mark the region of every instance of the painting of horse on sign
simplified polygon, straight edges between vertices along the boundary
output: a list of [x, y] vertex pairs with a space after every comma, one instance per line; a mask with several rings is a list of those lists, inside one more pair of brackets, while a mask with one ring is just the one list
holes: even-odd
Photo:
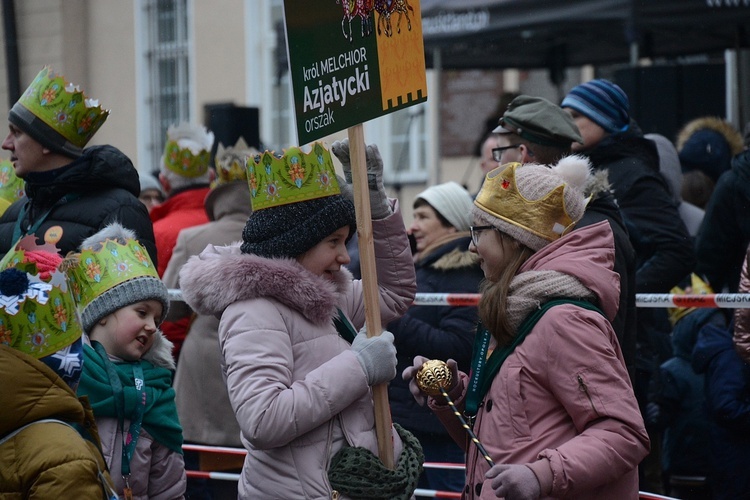
[[414, 10], [407, 0], [335, 0], [342, 5], [343, 13], [341, 24], [343, 36], [353, 42], [352, 22], [355, 18], [360, 17], [361, 37], [371, 36], [372, 31], [374, 12], [378, 13], [377, 30], [378, 35], [383, 34], [390, 38], [393, 34], [391, 18], [394, 14], [399, 14], [396, 23], [396, 32], [401, 33], [401, 21], [405, 16], [408, 30], [412, 29], [409, 11], [414, 15]]

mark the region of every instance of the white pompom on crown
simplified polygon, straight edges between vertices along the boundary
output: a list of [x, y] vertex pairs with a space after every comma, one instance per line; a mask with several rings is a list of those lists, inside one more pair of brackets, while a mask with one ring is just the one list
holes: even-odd
[[568, 185], [582, 191], [588, 180], [591, 174], [591, 165], [589, 159], [580, 155], [571, 155], [558, 160], [560, 161], [551, 169]]

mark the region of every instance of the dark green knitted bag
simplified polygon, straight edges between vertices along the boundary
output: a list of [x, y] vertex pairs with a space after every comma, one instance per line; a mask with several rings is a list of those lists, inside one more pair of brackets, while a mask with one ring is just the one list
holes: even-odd
[[403, 449], [395, 470], [387, 469], [379, 458], [367, 449], [359, 447], [344, 447], [333, 456], [328, 473], [328, 478], [333, 489], [353, 499], [370, 500], [409, 500], [416, 488], [418, 480], [423, 468], [424, 456], [421, 445], [415, 436], [394, 422], [395, 428], [403, 443]]

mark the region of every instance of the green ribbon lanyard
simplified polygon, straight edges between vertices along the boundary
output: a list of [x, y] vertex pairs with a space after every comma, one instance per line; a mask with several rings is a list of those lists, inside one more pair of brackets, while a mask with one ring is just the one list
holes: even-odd
[[69, 193], [65, 195], [54, 204], [43, 214], [37, 220], [33, 225], [29, 224], [24, 232], [22, 225], [32, 200], [27, 200], [17, 217], [13, 235], [13, 243], [17, 242], [21, 237], [30, 234], [36, 234], [36, 232], [52, 211], [57, 207], [81, 197], [78, 193]]
[[487, 329], [479, 322], [474, 344], [471, 375], [465, 401], [465, 414], [470, 417], [474, 417], [477, 413], [481, 402], [488, 390], [495, 376], [504, 362], [516, 348], [525, 338], [545, 312], [556, 305], [570, 303], [603, 314], [599, 308], [589, 302], [573, 299], [556, 299], [548, 302], [528, 315], [519, 327], [516, 335], [511, 344], [499, 349], [495, 349], [489, 357], [487, 357], [491, 336]]
[[122, 458], [121, 472], [127, 488], [130, 474], [130, 462], [133, 455], [142, 426], [142, 420], [145, 412], [146, 398], [146, 388], [142, 368], [139, 362], [129, 363], [133, 370], [135, 389], [141, 393], [131, 418], [131, 424], [127, 434], [124, 434], [124, 390], [118, 373], [113, 364], [109, 359], [105, 349], [99, 342], [93, 341], [92, 345], [104, 362], [114, 395], [114, 404], [118, 419], [120, 431], [123, 435]]
[[336, 328], [339, 335], [344, 339], [351, 344], [356, 336], [357, 333], [340, 308], [337, 308], [338, 313], [338, 317], [334, 318], [334, 324]]

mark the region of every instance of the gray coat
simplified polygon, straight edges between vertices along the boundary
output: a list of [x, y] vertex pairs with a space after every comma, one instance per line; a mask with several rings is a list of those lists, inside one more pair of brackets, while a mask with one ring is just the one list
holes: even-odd
[[[221, 357], [218, 338], [219, 321], [214, 315], [198, 315], [193, 318], [181, 349], [174, 384], [178, 414], [182, 415], [183, 435], [186, 442], [220, 446], [241, 447], [240, 430], [230, 403], [221, 369]], [[179, 288], [179, 271], [191, 256], [199, 254], [208, 244], [227, 245], [240, 239], [245, 223], [251, 212], [249, 188], [245, 182], [238, 181], [218, 187], [206, 198], [206, 206], [211, 222], [182, 230], [179, 235], [163, 279], [168, 288]]]

